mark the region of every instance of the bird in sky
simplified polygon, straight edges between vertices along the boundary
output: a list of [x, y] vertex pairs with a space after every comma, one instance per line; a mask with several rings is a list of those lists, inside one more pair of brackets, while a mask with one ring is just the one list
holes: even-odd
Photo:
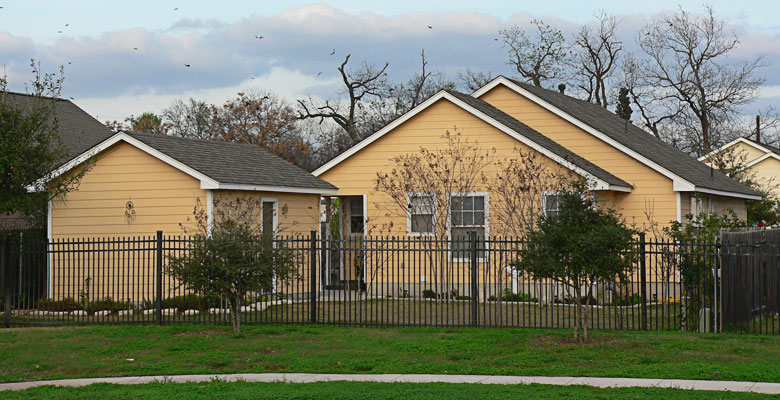
[[60, 34], [62, 34], [64, 32], [60, 30], [60, 31], [57, 32]]
[[317, 76], [319, 77], [322, 73], [323, 72], [318, 72]]
[[184, 64], [185, 67], [191, 67], [191, 64]]
[[268, 97], [267, 95], [263, 97], [262, 100], [270, 99], [269, 96]]
[[428, 29], [432, 29], [432, 26], [428, 25], [427, 27]]
[[179, 8], [177, 7], [172, 10], [176, 11], [180, 9]]
[[69, 61], [68, 64], [69, 65], [71, 65], [73, 63]]
[[138, 50], [138, 47], [133, 47], [133, 50]]
[[70, 24], [65, 24], [65, 27], [68, 27], [69, 25]]
[[76, 100], [72, 97], [69, 97], [70, 100]]
[[335, 55], [335, 47], [330, 54], [331, 56], [334, 55]]
[[263, 36], [256, 35], [255, 38], [259, 39], [263, 39], [265, 37]]

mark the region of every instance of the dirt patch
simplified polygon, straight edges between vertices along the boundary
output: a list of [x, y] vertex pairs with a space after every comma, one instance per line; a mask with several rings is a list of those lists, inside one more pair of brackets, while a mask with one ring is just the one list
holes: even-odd
[[230, 333], [230, 331], [217, 329], [207, 329], [203, 330], [180, 331], [173, 336], [185, 336], [198, 335], [202, 335], [221, 334]]
[[615, 338], [604, 338], [600, 337], [592, 338], [588, 338], [584, 343], [572, 337], [557, 337], [543, 336], [532, 338], [529, 342], [533, 345], [540, 345], [544, 346], [551, 345], [570, 345], [591, 346], [607, 344], [611, 345], [623, 342], [623, 340]]

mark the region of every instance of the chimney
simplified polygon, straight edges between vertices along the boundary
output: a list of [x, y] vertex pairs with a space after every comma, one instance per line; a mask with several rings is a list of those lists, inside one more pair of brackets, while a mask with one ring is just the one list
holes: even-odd
[[756, 141], [757, 143], [761, 143], [760, 132], [760, 115], [756, 115]]
[[564, 94], [566, 87], [566, 85], [564, 84], [559, 84], [558, 87], [559, 92], [562, 94]]

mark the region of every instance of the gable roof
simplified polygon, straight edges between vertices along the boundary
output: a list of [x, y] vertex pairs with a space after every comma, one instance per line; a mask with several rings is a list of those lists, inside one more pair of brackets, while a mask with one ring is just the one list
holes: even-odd
[[[57, 99], [55, 103], [55, 114], [58, 124], [58, 134], [65, 151], [65, 155], [60, 161], [60, 165], [113, 135], [113, 131], [67, 99]], [[23, 110], [30, 110], [36, 107], [36, 103], [41, 99], [24, 93], [10, 92], [3, 92], [2, 97], [3, 101], [19, 107]], [[43, 97], [43, 101], [51, 101], [51, 98]]]
[[475, 92], [473, 96], [477, 98], [499, 84], [503, 84], [545, 108], [571, 122], [641, 162], [673, 180], [675, 191], [693, 191], [753, 199], [760, 199], [760, 194], [689, 156], [673, 146], [662, 141], [600, 106], [554, 91], [538, 87], [500, 76], [484, 87]]
[[[745, 144], [755, 149], [766, 153], [761, 158], [762, 160], [770, 156], [780, 159], [780, 149], [765, 143], [757, 142], [751, 138], [740, 137], [698, 158], [699, 161], [704, 161], [716, 154], [739, 143]], [[750, 164], [754, 164], [755, 160], [750, 163]]]
[[201, 189], [223, 189], [322, 194], [337, 192], [337, 188], [329, 183], [312, 175], [304, 170], [253, 144], [239, 144], [134, 132], [119, 132], [71, 160], [51, 175], [48, 179], [58, 176], [120, 141], [128, 143], [193, 177], [201, 181]]
[[441, 90], [416, 107], [322, 166], [313, 172], [314, 176], [319, 176], [375, 141], [441, 99], [446, 99], [466, 111], [488, 123], [558, 163], [588, 179], [595, 181], [594, 190], [608, 190], [631, 191], [631, 185], [581, 157], [580, 157], [491, 105], [481, 100], [460, 92], [449, 90]]

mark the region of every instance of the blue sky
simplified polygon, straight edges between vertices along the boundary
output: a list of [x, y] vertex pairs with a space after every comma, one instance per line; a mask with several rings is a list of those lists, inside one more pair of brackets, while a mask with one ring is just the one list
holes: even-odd
[[[335, 68], [346, 52], [352, 52], [354, 60], [379, 64], [390, 61], [390, 75], [397, 80], [405, 79], [416, 70], [420, 48], [424, 48], [431, 64], [448, 75], [466, 67], [511, 75], [504, 51], [495, 40], [497, 29], [514, 24], [527, 24], [530, 18], [541, 18], [571, 33], [580, 24], [592, 22], [595, 12], [602, 10], [619, 17], [625, 42], [633, 41], [633, 32], [659, 12], [674, 10], [679, 5], [692, 12], [702, 11], [701, 2], [604, 0], [597, 2], [575, 1], [391, 1], [371, 2], [350, 0], [315, 3], [300, 1], [172, 1], [0, 0], [0, 58], [13, 89], [23, 89], [22, 82], [29, 78], [29, 58], [40, 60], [44, 70], [52, 71], [62, 64], [66, 68], [64, 94], [101, 120], [116, 119], [149, 110], [158, 111], [176, 98], [193, 96], [212, 102], [222, 102], [242, 89], [272, 89], [291, 99], [328, 94], [337, 82]], [[780, 9], [773, 1], [754, 1], [747, 4], [731, 1], [711, 2], [717, 15], [725, 19], [743, 40], [737, 56], [747, 58], [763, 53], [772, 64], [780, 64]], [[780, 68], [776, 65], [762, 70], [768, 81], [763, 104], [780, 98]], [[327, 55], [336, 48], [336, 56]]]

